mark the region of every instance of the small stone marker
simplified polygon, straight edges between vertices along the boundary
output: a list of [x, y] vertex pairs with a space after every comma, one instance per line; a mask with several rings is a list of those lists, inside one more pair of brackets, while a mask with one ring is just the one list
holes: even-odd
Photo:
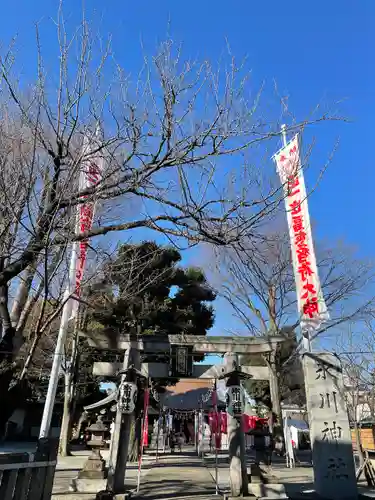
[[344, 395], [344, 387], [341, 363], [337, 356], [327, 353], [320, 354], [316, 353], [304, 353], [303, 358], [307, 403], [309, 418], [313, 462], [315, 489], [317, 494], [326, 499], [349, 499], [354, 500], [358, 497], [351, 438], [347, 410]]

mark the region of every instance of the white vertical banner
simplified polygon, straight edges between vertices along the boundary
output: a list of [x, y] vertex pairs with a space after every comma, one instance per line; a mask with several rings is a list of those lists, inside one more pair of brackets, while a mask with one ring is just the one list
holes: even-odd
[[[98, 155], [83, 160], [80, 168], [79, 189], [81, 191], [95, 186], [102, 180], [103, 166], [103, 158]], [[74, 296], [80, 297], [81, 293], [81, 284], [85, 265], [87, 257], [88, 245], [88, 239], [84, 239], [78, 243], [75, 243], [72, 252], [76, 254], [76, 268], [74, 282]], [[95, 200], [88, 200], [78, 205], [77, 210], [77, 223], [76, 230], [77, 234], [89, 231], [92, 227], [95, 210]], [[88, 156], [93, 147], [91, 142], [87, 136], [84, 138], [83, 151], [84, 156]], [[71, 314], [71, 319], [74, 318], [78, 310], [79, 302], [73, 299]], [[83, 199], [90, 197], [88, 196], [82, 196]]]
[[320, 283], [313, 243], [306, 190], [301, 162], [299, 134], [298, 134], [275, 155], [275, 159], [278, 173], [283, 186], [291, 246], [292, 259], [295, 279], [301, 330], [305, 338], [309, 339], [311, 333], [317, 330], [323, 322], [329, 320], [329, 314], [324, 299]]
[[[39, 438], [45, 438], [49, 436], [50, 432], [52, 416], [64, 350], [69, 323], [69, 319], [76, 315], [78, 308], [78, 302], [72, 298], [72, 294], [79, 296], [82, 277], [87, 254], [88, 240], [86, 239], [72, 245], [71, 261], [70, 261], [68, 285], [64, 295], [64, 303], [54, 355], [40, 429]], [[100, 181], [102, 176], [102, 161], [99, 157], [91, 159], [85, 158], [92, 149], [92, 142], [85, 138], [83, 151], [84, 159], [80, 167], [80, 176], [79, 185], [80, 191], [87, 188], [97, 185]], [[87, 200], [78, 206], [77, 222], [78, 226], [76, 229], [78, 233], [88, 231], [92, 226], [95, 205], [95, 201], [89, 201], [89, 195], [87, 195]], [[99, 135], [96, 133], [95, 138]]]

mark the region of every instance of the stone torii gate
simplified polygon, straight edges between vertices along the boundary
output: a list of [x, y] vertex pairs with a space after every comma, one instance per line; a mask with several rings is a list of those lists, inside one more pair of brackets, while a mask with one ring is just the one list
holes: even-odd
[[[280, 336], [258, 337], [240, 337], [177, 335], [149, 335], [139, 336], [123, 334], [115, 338], [104, 333], [95, 333], [91, 336], [86, 335], [89, 346], [99, 349], [112, 350], [123, 350], [139, 362], [133, 364], [146, 378], [161, 379], [170, 377], [183, 378], [196, 378], [213, 379], [229, 377], [227, 386], [234, 385], [233, 380], [239, 380], [239, 375], [260, 380], [269, 380], [273, 411], [277, 415], [281, 415], [279, 392], [275, 362], [278, 346], [286, 339]], [[238, 496], [242, 493], [247, 493], [247, 480], [243, 472], [245, 460], [243, 448], [238, 437], [241, 432], [241, 426], [238, 418], [232, 418], [232, 423], [238, 430], [232, 434], [236, 440], [236, 445], [228, 448], [237, 450], [230, 457], [230, 467], [232, 490], [232, 496]], [[113, 434], [111, 446], [112, 450], [121, 450], [121, 456], [111, 457], [111, 467], [115, 472], [116, 477], [108, 486], [115, 493], [123, 493], [126, 464], [126, 458], [127, 451], [120, 446], [120, 437], [129, 434], [126, 430], [118, 427]], [[125, 363], [118, 363], [96, 362], [93, 368], [93, 375], [115, 377], [121, 369], [125, 370]], [[193, 356], [203, 354], [220, 354], [226, 356], [226, 365], [193, 365]], [[268, 366], [239, 366], [238, 357], [244, 355], [258, 355], [263, 354], [267, 360]], [[121, 428], [124, 424], [120, 417], [115, 419]], [[97, 407], [104, 403], [104, 400], [97, 403]], [[164, 355], [165, 360], [160, 362]]]
[[[269, 366], [241, 366], [241, 371], [255, 380], [269, 380], [273, 413], [281, 415], [280, 403], [275, 362], [276, 354], [279, 344], [286, 340], [283, 336], [253, 337], [241, 336], [235, 337], [213, 336], [177, 335], [160, 336], [156, 335], [148, 336], [146, 335], [137, 340], [129, 334], [120, 335], [116, 340], [106, 334], [100, 333], [87, 338], [90, 346], [97, 349], [116, 350], [124, 350], [129, 349], [130, 345], [150, 361], [141, 363], [142, 374], [151, 378], [167, 378], [171, 375], [169, 364], [151, 361], [152, 357], [163, 354], [169, 354], [175, 347], [176, 357], [182, 348], [190, 349], [190, 356], [201, 354], [225, 354], [229, 352], [240, 355], [264, 355], [267, 359]], [[215, 379], [222, 375], [222, 365], [195, 365], [191, 364], [189, 378]], [[94, 362], [93, 375], [102, 376], [114, 377], [123, 366], [123, 363]], [[184, 378], [188, 374], [180, 373], [178, 378]]]

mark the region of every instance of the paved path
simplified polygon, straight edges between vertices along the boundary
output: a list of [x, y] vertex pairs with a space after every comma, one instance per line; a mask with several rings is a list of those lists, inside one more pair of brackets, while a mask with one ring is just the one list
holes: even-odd
[[[54, 481], [52, 496], [51, 500], [95, 500], [95, 494], [72, 493], [69, 488], [72, 479], [77, 476], [78, 473], [82, 468], [90, 453], [89, 450], [74, 452], [72, 457], [59, 457], [58, 459]], [[126, 485], [131, 490], [135, 489], [137, 485], [138, 464], [128, 464], [126, 474]], [[141, 479], [143, 479], [150, 469], [154, 458], [153, 456], [145, 456], [143, 462]], [[108, 460], [109, 450], [104, 450], [101, 452], [104, 459]]]
[[[269, 472], [273, 478], [273, 482], [284, 484], [288, 494], [292, 496], [297, 495], [304, 491], [309, 491], [313, 489], [313, 471], [311, 466], [306, 463], [301, 464], [302, 466], [291, 469], [285, 467], [285, 459], [274, 457], [272, 466]], [[229, 479], [228, 453], [224, 451], [219, 454], [218, 461], [218, 483], [220, 491], [229, 491]], [[215, 458], [214, 454], [206, 454], [205, 463], [212, 476], [215, 477]], [[247, 457], [247, 468], [250, 472], [250, 466], [254, 461], [254, 457], [251, 452]], [[266, 467], [262, 465], [262, 468], [266, 471]]]
[[[221, 497], [215, 496], [215, 458], [213, 454], [207, 454], [204, 462], [196, 456], [192, 448], [186, 448], [181, 453], [169, 454], [160, 457], [156, 464], [153, 452], [145, 455], [141, 479], [141, 488], [139, 493], [133, 495], [135, 500], [161, 500], [174, 498], [180, 500], [216, 500]], [[65, 458], [59, 458], [56, 471], [53, 491], [52, 500], [94, 500], [96, 495], [73, 493], [69, 491], [69, 485], [72, 479], [82, 467], [90, 451], [76, 451], [73, 456]], [[293, 498], [310, 497], [309, 493], [313, 491], [312, 468], [306, 463], [302, 463], [303, 466], [292, 469], [286, 469], [284, 460], [275, 459], [272, 468], [272, 473], [277, 481], [284, 484], [288, 494]], [[219, 458], [218, 482], [221, 492], [228, 490], [229, 484], [228, 455], [221, 451]], [[129, 464], [126, 475], [126, 484], [129, 489], [135, 490], [137, 481], [137, 464]], [[358, 491], [363, 494], [363, 498], [375, 498], [375, 490], [363, 488], [364, 482], [360, 482]], [[108, 450], [103, 450], [103, 457], [108, 459]], [[253, 458], [250, 453], [248, 457], [248, 467]], [[0, 447], [0, 454], [9, 450], [5, 446], [3, 451]], [[12, 447], [12, 451], [18, 451]], [[24, 451], [34, 451], [28, 449]]]
[[144, 478], [139, 493], [132, 498], [138, 499], [161, 500], [173, 498], [181, 500], [193, 498], [197, 500], [206, 500], [220, 497], [215, 497], [215, 483], [209, 471], [195, 453], [188, 451], [183, 451], [182, 453], [178, 453], [161, 457], [158, 463], [154, 463], [153, 466]]
[[[273, 478], [273, 482], [283, 484], [287, 495], [292, 499], [302, 499], [306, 500], [317, 497], [314, 496], [313, 471], [311, 464], [306, 461], [302, 461], [299, 466], [291, 469], [286, 467], [284, 458], [274, 457], [272, 466], [269, 472]], [[229, 487], [228, 453], [224, 451], [220, 453], [218, 461], [218, 484], [221, 492], [228, 491]], [[363, 477], [358, 486], [359, 498], [375, 498], [375, 489], [368, 488]], [[214, 454], [206, 454], [205, 463], [212, 476], [215, 477], [215, 458]], [[250, 464], [255, 460], [251, 452], [247, 457], [247, 467], [250, 468]], [[263, 470], [267, 470], [263, 465]]]

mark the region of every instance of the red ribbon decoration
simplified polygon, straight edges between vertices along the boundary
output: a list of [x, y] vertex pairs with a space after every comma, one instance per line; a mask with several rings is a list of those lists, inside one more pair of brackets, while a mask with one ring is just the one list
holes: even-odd
[[149, 397], [149, 389], [146, 389], [144, 395], [144, 412], [143, 433], [143, 446], [148, 446], [149, 437], [148, 428], [148, 417]]
[[218, 402], [216, 383], [215, 383], [214, 389], [212, 393], [212, 402], [214, 409], [210, 423], [211, 428], [211, 432], [214, 436], [214, 444], [217, 450], [221, 450], [221, 430], [220, 419], [218, 410], [217, 406]]

